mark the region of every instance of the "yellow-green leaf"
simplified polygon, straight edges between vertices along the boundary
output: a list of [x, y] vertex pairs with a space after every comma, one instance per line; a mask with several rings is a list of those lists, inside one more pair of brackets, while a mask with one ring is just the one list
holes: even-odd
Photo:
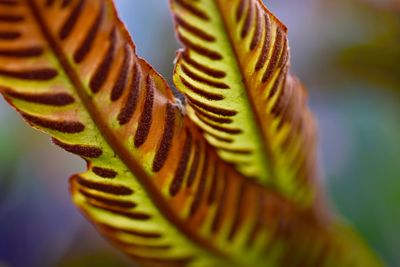
[[[73, 175], [70, 181], [73, 200], [103, 235], [143, 266], [180, 266], [199, 267], [234, 266], [253, 267], [264, 266], [378, 266], [360, 241], [348, 229], [342, 229], [334, 219], [317, 206], [305, 207], [268, 187], [259, 185], [255, 180], [249, 179], [219, 157], [214, 149], [204, 138], [202, 132], [185, 114], [166, 83], [154, 69], [136, 55], [135, 47], [123, 25], [119, 20], [111, 0], [0, 0], [0, 91], [8, 102], [15, 107], [27, 122], [36, 128], [51, 135], [55, 144], [86, 159], [88, 169], [84, 173]], [[201, 14], [185, 2], [180, 0], [182, 6], [197, 14]], [[350, 243], [353, 252], [347, 252]]]
[[234, 164], [240, 172], [264, 185], [275, 187], [281, 192], [305, 206], [311, 206], [318, 197], [315, 160], [315, 145], [316, 137], [313, 119], [306, 105], [307, 96], [300, 82], [288, 73], [289, 52], [286, 31], [286, 27], [269, 12], [260, 0], [201, 0], [197, 1], [171, 0], [176, 26], [177, 34], [185, 48], [178, 55], [174, 78], [175, 84], [188, 98], [190, 118], [204, 130], [207, 141], [216, 148], [221, 158]]

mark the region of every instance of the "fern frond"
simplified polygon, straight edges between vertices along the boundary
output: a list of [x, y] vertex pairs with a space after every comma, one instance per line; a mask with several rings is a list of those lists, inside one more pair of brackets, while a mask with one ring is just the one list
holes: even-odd
[[[346, 253], [349, 237], [338, 232], [336, 222], [313, 206], [299, 204], [298, 198], [290, 198], [271, 187], [260, 185], [258, 179], [248, 179], [245, 172], [224, 161], [205, 138], [201, 129], [183, 113], [164, 79], [145, 61], [137, 56], [133, 42], [117, 15], [111, 0], [77, 0], [65, 1], [43, 0], [0, 0], [0, 14], [7, 14], [8, 18], [0, 22], [0, 91], [30, 125], [52, 136], [54, 144], [85, 159], [88, 167], [87, 171], [72, 176], [70, 183], [73, 200], [100, 232], [122, 250], [144, 266], [296, 266], [334, 266], [336, 255], [341, 255], [340, 266], [348, 266], [367, 258], [359, 256], [362, 246], [356, 246], [356, 255]], [[191, 2], [180, 0], [180, 7], [200, 18], [210, 16], [193, 5], [202, 1]], [[217, 115], [220, 120], [228, 119], [234, 115], [228, 106], [225, 116]], [[216, 78], [223, 75], [222, 71], [210, 71]], [[217, 98], [216, 94], [208, 92], [210, 98]], [[294, 81], [291, 91], [298, 87]], [[303, 107], [299, 97], [297, 105]], [[203, 35], [206, 40], [212, 37]]]

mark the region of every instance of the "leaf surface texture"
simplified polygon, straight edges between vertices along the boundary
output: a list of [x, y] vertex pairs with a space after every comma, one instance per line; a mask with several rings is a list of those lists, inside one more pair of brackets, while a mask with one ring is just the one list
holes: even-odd
[[[189, 111], [193, 121], [187, 116], [162, 77], [147, 63], [137, 56], [133, 42], [117, 16], [112, 1], [104, 0], [0, 0], [0, 90], [6, 99], [31, 126], [51, 135], [54, 144], [85, 159], [88, 167], [86, 172], [74, 175], [70, 178], [70, 189], [75, 203], [102, 234], [122, 250], [144, 266], [293, 266], [297, 264], [309, 266], [331, 266], [335, 253], [342, 253], [349, 238], [347, 234], [337, 234], [336, 225], [312, 205], [304, 205], [296, 198], [289, 198], [272, 187], [260, 185], [263, 179], [249, 179], [247, 171], [232, 164], [206, 136], [206, 140], [193, 111]], [[178, 1], [180, 6], [199, 19], [203, 13], [197, 6], [207, 1]], [[287, 89], [277, 88], [277, 95], [285, 89], [294, 95], [298, 82], [285, 76], [281, 82]], [[342, 256], [342, 266], [350, 266], [358, 256]], [[284, 62], [278, 71], [274, 71], [274, 81], [286, 73]], [[264, 138], [252, 122], [251, 129], [258, 142]], [[306, 238], [316, 248], [311, 250], [303, 243]], [[260, 2], [249, 1], [257, 11], [261, 6]], [[295, 104], [304, 107], [301, 93]], [[293, 120], [281, 126], [288, 130]], [[255, 111], [246, 113], [253, 120]], [[231, 124], [242, 130], [245, 125]], [[216, 71], [213, 76], [222, 76], [222, 72]], [[266, 16], [261, 8], [257, 14]], [[290, 145], [292, 151], [300, 148]], [[280, 61], [285, 57], [281, 51]], [[211, 39], [207, 34], [202, 38]], [[299, 121], [305, 120], [301, 115]]]
[[262, 184], [275, 187], [287, 196], [306, 206], [312, 205], [317, 195], [315, 148], [316, 135], [313, 118], [306, 105], [307, 96], [300, 82], [288, 72], [289, 53], [286, 29], [265, 7], [261, 1], [247, 0], [207, 0], [195, 1], [171, 0], [176, 24], [177, 35], [186, 49], [179, 53], [174, 77], [175, 85], [188, 97], [189, 113], [193, 121], [202, 128], [209, 143], [216, 148], [221, 158], [235, 165], [240, 172]]

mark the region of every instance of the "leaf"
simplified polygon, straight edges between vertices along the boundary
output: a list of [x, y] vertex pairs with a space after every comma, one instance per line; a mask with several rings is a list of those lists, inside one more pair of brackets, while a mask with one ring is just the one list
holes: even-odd
[[235, 165], [238, 171], [262, 184], [275, 187], [286, 196], [307, 207], [316, 202], [318, 184], [316, 180], [315, 151], [316, 134], [313, 119], [306, 105], [307, 96], [304, 89], [298, 80], [288, 73], [289, 52], [285, 26], [268, 11], [261, 1], [253, 0], [205, 0], [197, 1], [171, 0], [176, 24], [177, 36], [185, 47], [178, 55], [174, 77], [175, 86], [187, 96], [189, 105], [188, 110], [191, 119], [204, 130], [207, 141], [216, 148], [221, 158]]
[[[73, 1], [35, 0], [0, 0], [0, 90], [6, 99], [31, 126], [51, 135], [56, 145], [85, 159], [88, 167], [86, 172], [72, 176], [70, 180], [70, 189], [75, 203], [100, 232], [142, 266], [293, 266], [297, 265], [316, 266], [352, 266], [356, 262], [366, 266], [374, 266], [374, 260], [367, 250], [348, 230], [342, 230], [332, 218], [313, 207], [305, 208], [271, 189], [248, 179], [218, 157], [214, 149], [205, 140], [200, 130], [185, 114], [166, 83], [154, 69], [136, 55], [135, 47], [123, 25], [119, 20], [111, 0], [77, 0]], [[347, 244], [354, 246], [352, 253], [347, 253]]]

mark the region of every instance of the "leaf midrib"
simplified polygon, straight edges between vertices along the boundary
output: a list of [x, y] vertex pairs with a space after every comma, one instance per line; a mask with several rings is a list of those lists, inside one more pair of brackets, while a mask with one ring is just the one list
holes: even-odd
[[[256, 108], [253, 99], [247, 89], [250, 88], [243, 69], [239, 59], [239, 56], [236, 49], [234, 45], [233, 39], [225, 18], [222, 11], [221, 4], [219, 0], [215, 0], [217, 9], [222, 19], [223, 24], [225, 33], [227, 37], [237, 65], [242, 79], [246, 95], [247, 101], [251, 109], [251, 113], [254, 117], [256, 121], [256, 125], [262, 125], [260, 116], [259, 116]], [[260, 138], [262, 145], [263, 150], [267, 156], [265, 156], [268, 160], [264, 163], [268, 166], [263, 170], [268, 171], [269, 175], [267, 175], [271, 180], [266, 182], [272, 186], [274, 186], [273, 179], [277, 179], [276, 178], [277, 173], [275, 169], [274, 158], [272, 150], [272, 146], [265, 137], [268, 134], [260, 127], [255, 127], [255, 130]]]
[[[152, 184], [149, 176], [130, 154], [128, 150], [123, 145], [116, 141], [117, 139], [105, 122], [101, 119], [101, 115], [92, 103], [90, 98], [85, 92], [85, 88], [78, 75], [70, 65], [62, 49], [52, 35], [50, 30], [48, 29], [39, 9], [34, 2], [34, 0], [27, 0], [28, 4], [35, 18], [44, 37], [47, 41], [74, 88], [95, 125], [106, 142], [112, 149], [117, 157], [122, 161], [147, 192], [152, 201], [157, 208], [166, 219], [186, 236], [189, 240], [230, 263], [229, 257], [206, 239], [193, 232], [185, 221], [178, 217], [168, 205], [165, 200], [156, 187]], [[113, 15], [118, 18], [116, 14]]]

